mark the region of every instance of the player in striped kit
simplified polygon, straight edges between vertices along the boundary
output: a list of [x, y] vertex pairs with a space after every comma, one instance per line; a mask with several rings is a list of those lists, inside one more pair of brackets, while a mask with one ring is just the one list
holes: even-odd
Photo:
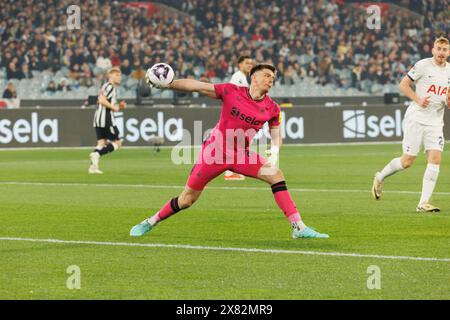
[[[392, 160], [384, 168], [381, 172], [377, 172], [373, 181], [372, 192], [374, 198], [378, 200], [381, 196], [384, 179], [399, 171], [411, 167], [422, 146], [425, 150], [428, 163], [423, 177], [422, 194], [416, 209], [417, 212], [440, 212], [439, 208], [429, 203], [438, 178], [442, 153], [444, 147], [443, 124], [444, 111], [446, 107], [450, 108], [450, 65], [447, 61], [450, 54], [449, 40], [441, 36], [434, 43], [432, 51], [433, 57], [418, 61], [402, 80], [399, 86], [402, 92], [413, 101], [406, 111], [404, 124], [403, 155]], [[416, 92], [410, 87], [414, 83], [416, 87]]]
[[101, 88], [98, 98], [98, 106], [94, 116], [93, 125], [95, 129], [97, 138], [97, 145], [94, 151], [90, 155], [91, 164], [88, 171], [91, 174], [101, 174], [103, 173], [99, 168], [99, 163], [100, 157], [119, 149], [121, 147], [122, 143], [119, 137], [119, 132], [114, 117], [114, 113], [126, 107], [126, 103], [123, 101], [118, 104], [117, 93], [117, 88], [121, 82], [121, 72], [119, 68], [113, 67], [107, 72], [108, 80]]

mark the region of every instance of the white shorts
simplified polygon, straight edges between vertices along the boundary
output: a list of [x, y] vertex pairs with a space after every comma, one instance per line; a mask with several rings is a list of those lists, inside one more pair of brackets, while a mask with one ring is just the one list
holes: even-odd
[[403, 153], [413, 156], [417, 156], [423, 145], [424, 151], [431, 150], [437, 150], [442, 152], [444, 149], [444, 143], [443, 126], [430, 126], [424, 125], [412, 120], [406, 119], [404, 121], [404, 136], [402, 144], [403, 149]]

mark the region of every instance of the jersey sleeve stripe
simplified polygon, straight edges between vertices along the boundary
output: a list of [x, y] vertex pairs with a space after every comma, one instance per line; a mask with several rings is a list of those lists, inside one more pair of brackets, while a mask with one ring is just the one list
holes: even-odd
[[114, 86], [110, 86], [109, 88], [107, 87], [106, 93], [105, 95], [108, 99], [112, 97], [112, 92], [114, 88], [112, 87]]

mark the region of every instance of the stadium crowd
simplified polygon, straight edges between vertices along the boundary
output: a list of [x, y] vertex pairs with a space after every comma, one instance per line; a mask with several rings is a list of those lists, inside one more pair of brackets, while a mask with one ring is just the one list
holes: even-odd
[[[290, 86], [303, 80], [320, 85], [332, 84], [337, 88], [354, 88], [371, 93], [371, 84], [395, 84], [414, 61], [431, 55], [431, 46], [436, 35], [450, 36], [448, 0], [409, 1], [410, 7], [422, 15], [423, 19], [404, 11], [390, 10], [383, 15], [380, 29], [372, 30], [366, 27], [366, 12], [336, 0], [322, 1], [288, 0], [184, 0], [175, 2], [182, 14], [157, 13], [150, 17], [144, 8], [124, 8], [124, 2], [94, 1], [80, 1], [81, 13], [81, 28], [77, 30], [66, 30], [67, 10], [70, 3], [66, 1], [5, 0], [0, 7], [0, 65], [5, 79], [32, 79], [35, 72], [50, 71], [63, 73], [65, 83], [43, 83], [48, 92], [73, 88], [96, 86], [101, 82], [104, 71], [112, 66], [119, 66], [126, 77], [137, 80], [143, 77], [146, 69], [156, 62], [163, 61], [172, 65], [179, 76], [207, 80], [228, 79], [235, 70], [238, 56], [245, 54], [251, 55], [256, 61], [273, 63], [279, 70], [278, 83]], [[157, 1], [171, 6], [174, 1]]]

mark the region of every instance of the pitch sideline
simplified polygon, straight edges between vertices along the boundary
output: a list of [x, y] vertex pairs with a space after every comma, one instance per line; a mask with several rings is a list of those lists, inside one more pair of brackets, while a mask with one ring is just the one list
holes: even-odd
[[[59, 187], [63, 186], [74, 187], [94, 187], [127, 188], [138, 188], [161, 189], [183, 189], [185, 186], [177, 185], [162, 185], [140, 184], [112, 184], [70, 183], [43, 182], [11, 181], [0, 182], [0, 186], [5, 185], [18, 185], [41, 186], [54, 186]], [[370, 193], [370, 189], [365, 190], [363, 189], [319, 189], [297, 188], [291, 188], [288, 190], [296, 192], [321, 192], [330, 193], [334, 192], [339, 193]], [[216, 190], [241, 190], [264, 191], [270, 190], [271, 189], [260, 187], [230, 187], [208, 186], [205, 189]], [[413, 194], [416, 195], [422, 193], [418, 191], [384, 191], [384, 193], [395, 194]], [[439, 195], [449, 196], [450, 192], [435, 192], [432, 194]]]

